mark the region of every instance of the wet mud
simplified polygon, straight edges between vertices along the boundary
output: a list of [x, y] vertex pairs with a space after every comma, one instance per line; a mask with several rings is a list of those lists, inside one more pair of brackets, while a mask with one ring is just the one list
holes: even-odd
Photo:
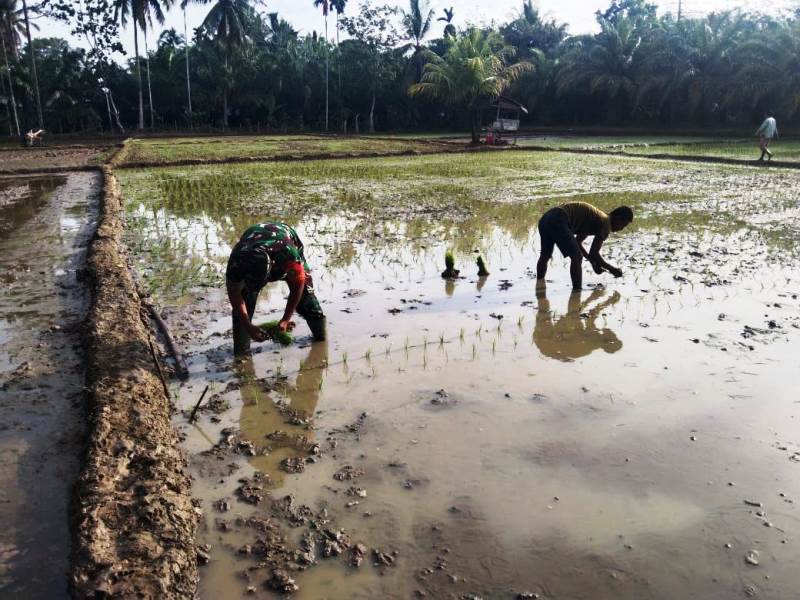
[[95, 174], [72, 174], [16, 179], [0, 177], [0, 381], [0, 523], [0, 596], [11, 598], [68, 598], [68, 574], [70, 553], [69, 506], [78, 475], [85, 434], [84, 356], [82, 350], [82, 324], [91, 301], [85, 275], [86, 252], [96, 224], [99, 195], [99, 179]]
[[103, 171], [103, 198], [98, 229], [89, 248], [88, 268], [93, 300], [85, 328], [87, 358], [88, 420], [88, 446], [78, 485], [75, 524], [75, 549], [70, 580], [75, 596], [95, 598], [111, 597], [190, 598], [196, 589], [197, 550], [194, 543], [197, 513], [188, 493], [189, 481], [185, 471], [185, 460], [177, 445], [177, 437], [170, 423], [172, 407], [159, 373], [159, 355], [122, 246], [123, 215], [116, 180], [108, 168]]
[[65, 171], [96, 171], [113, 150], [112, 144], [100, 145], [56, 145], [28, 148], [22, 147], [18, 148], [0, 147], [0, 175], [17, 175], [43, 173], [49, 172], [56, 174]]
[[[349, 185], [350, 170], [368, 173], [369, 161], [328, 167], [328, 188], [302, 182], [305, 166], [295, 175], [299, 193], [269, 205], [267, 196], [243, 176], [226, 204], [224, 189], [200, 170], [147, 174], [170, 184], [137, 192], [135, 175], [126, 180], [130, 229], [126, 235], [138, 269], [152, 287], [178, 342], [187, 350], [190, 381], [171, 387], [201, 517], [200, 597], [393, 598], [787, 598], [794, 594], [797, 553], [800, 448], [794, 434], [797, 389], [791, 365], [800, 341], [796, 235], [783, 226], [797, 211], [794, 171], [779, 172], [769, 181], [751, 169], [708, 170], [692, 165], [574, 156], [523, 176], [502, 163], [500, 185], [474, 164], [475, 198], [459, 203], [423, 193], [439, 158], [411, 158], [420, 185], [406, 184], [400, 167], [389, 163], [370, 185], [370, 200], [344, 204], [336, 186]], [[329, 341], [315, 344], [300, 321], [294, 347], [260, 344], [251, 358], [236, 362], [230, 350], [230, 318], [220, 280], [228, 250], [244, 225], [278, 216], [298, 226], [329, 322]], [[639, 217], [635, 227], [609, 242], [606, 257], [626, 271], [622, 280], [585, 272], [586, 290], [571, 294], [567, 262], [554, 258], [545, 287], [535, 285], [536, 220], [548, 207], [567, 198], [586, 199], [607, 208], [631, 202]], [[286, 290], [271, 286], [263, 292], [256, 312], [266, 320], [282, 309]], [[454, 249], [460, 279], [441, 279], [447, 249]], [[207, 385], [210, 389], [195, 424], [187, 416]], [[485, 257], [491, 276], [478, 278], [475, 250]], [[312, 188], [321, 201], [299, 197]]]

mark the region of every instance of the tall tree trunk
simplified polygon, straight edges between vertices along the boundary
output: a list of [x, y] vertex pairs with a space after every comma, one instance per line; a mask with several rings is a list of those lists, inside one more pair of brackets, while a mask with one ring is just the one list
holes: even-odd
[[373, 91], [371, 103], [369, 115], [368, 128], [369, 133], [375, 133], [374, 117], [374, 113], [376, 104], [376, 94], [374, 90]]
[[226, 50], [225, 59], [225, 80], [223, 83], [223, 129], [227, 129], [228, 125], [228, 90], [227, 86], [228, 72], [228, 55]]
[[9, 88], [9, 92], [13, 115], [16, 130], [16, 134], [19, 138], [21, 136], [21, 132], [17, 113], [16, 102], [13, 86], [13, 82], [10, 75], [10, 67], [5, 44], [5, 40], [1, 34], [0, 37], [0, 41], [2, 41], [2, 48]]
[[39, 85], [34, 49], [32, 44], [32, 40], [26, 0], [22, 0], [24, 21], [25, 23], [27, 42], [34, 88], [35, 98], [39, 129], [44, 129], [43, 116]]
[[[11, 102], [5, 102], [6, 118], [8, 123], [9, 131], [9, 137], [14, 137], [14, 133], [12, 117], [9, 105]], [[5, 96], [6, 92], [6, 85], [4, 77], [0, 77], [0, 93]]]
[[151, 79], [149, 61], [149, 51], [147, 37], [147, 31], [146, 26], [143, 29], [143, 34], [144, 40], [146, 57], [145, 55], [148, 96], [150, 119], [150, 128], [154, 130], [154, 111], [152, 94]]
[[473, 109], [472, 114], [472, 123], [471, 140], [473, 144], [480, 144], [480, 111], [476, 109]]
[[342, 100], [342, 83], [341, 64], [340, 41], [340, 15], [337, 9], [336, 20], [336, 39], [337, 43], [336, 56], [336, 61], [338, 81], [338, 103], [340, 118], [340, 120], [344, 120], [344, 128], [346, 133], [347, 124], [346, 123], [346, 118], [344, 118], [344, 112]]
[[186, 76], [188, 107], [188, 114], [191, 128], [192, 116], [192, 110], [191, 87], [190, 77], [189, 54], [189, 42], [186, 15], [186, 9], [184, 5], [183, 12], [185, 39]]
[[144, 129], [144, 111], [143, 88], [140, 64], [140, 57], [138, 43], [138, 26], [135, 18], [133, 19], [134, 31], [135, 59], [138, 83], [138, 122], [137, 129], [141, 130]]
[[327, 132], [329, 128], [329, 59], [328, 30], [328, 17], [326, 12], [325, 19], [325, 52], [326, 56], [325, 77], [325, 131]]

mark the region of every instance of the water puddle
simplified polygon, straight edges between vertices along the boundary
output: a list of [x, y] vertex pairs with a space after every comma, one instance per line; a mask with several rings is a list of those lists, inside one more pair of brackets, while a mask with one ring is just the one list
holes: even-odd
[[93, 174], [76, 174], [65, 176], [33, 177], [22, 179], [0, 178], [0, 269], [3, 284], [0, 288], [0, 521], [5, 525], [0, 533], [0, 596], [66, 598], [69, 552], [68, 505], [83, 446], [83, 375], [79, 333], [89, 299], [81, 276], [87, 245], [94, 228], [98, 181]]
[[[448, 168], [463, 169], [463, 157], [409, 159], [408, 173], [426, 172], [412, 183], [394, 161], [355, 161], [326, 166], [327, 188], [316, 184], [313, 165], [243, 168], [230, 174], [239, 183], [204, 185], [218, 170], [175, 170], [126, 174], [123, 183], [130, 202], [129, 240], [141, 272], [153, 288], [177, 336], [190, 353], [191, 381], [176, 391], [180, 410], [189, 410], [207, 385], [206, 403], [195, 426], [177, 414], [204, 513], [201, 541], [210, 545], [209, 562], [201, 572], [201, 597], [268, 597], [290, 577], [299, 587], [296, 598], [523, 597], [560, 598], [787, 597], [800, 564], [794, 540], [800, 528], [794, 502], [800, 496], [793, 422], [798, 388], [786, 363], [798, 350], [797, 258], [788, 229], [767, 217], [790, 206], [797, 175], [784, 173], [771, 183], [769, 203], [751, 192], [750, 172], [693, 166], [655, 165], [597, 157], [563, 157], [529, 177], [540, 158], [532, 157], [516, 186], [487, 172], [509, 173], [508, 158], [487, 158], [497, 164], [476, 163], [472, 195], [455, 200], [418, 191]], [[297, 345], [284, 349], [265, 343], [249, 359], [233, 361], [229, 339], [229, 317], [220, 277], [230, 246], [249, 223], [277, 217], [298, 226], [329, 322], [329, 341], [312, 344], [305, 324], [299, 321]], [[533, 273], [538, 247], [535, 223], [546, 207], [577, 195], [609, 208], [622, 201], [636, 206], [638, 225], [609, 243], [608, 258], [627, 272], [619, 281], [586, 273], [587, 290], [572, 294], [565, 260], [554, 259], [546, 287], [537, 289]], [[272, 286], [263, 292], [256, 312], [266, 321], [281, 310], [286, 290]], [[301, 187], [267, 206], [257, 180], [274, 187], [278, 176], [292, 178]], [[447, 282], [440, 277], [445, 249], [453, 247], [463, 278]], [[152, 181], [173, 181], [175, 194], [152, 193]], [[476, 250], [486, 258], [491, 276], [477, 278]], [[341, 195], [351, 181], [370, 197]], [[603, 174], [624, 172], [614, 184], [603, 183]], [[759, 566], [744, 561], [750, 550], [759, 551]], [[430, 161], [456, 161], [435, 173]], [[226, 204], [224, 186], [240, 189]], [[503, 203], [486, 198], [492, 184]]]

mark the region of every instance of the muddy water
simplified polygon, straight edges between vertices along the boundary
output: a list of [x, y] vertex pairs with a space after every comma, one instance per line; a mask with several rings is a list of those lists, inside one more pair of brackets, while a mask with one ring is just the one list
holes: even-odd
[[70, 548], [68, 510], [71, 488], [77, 476], [83, 437], [83, 377], [80, 347], [80, 328], [88, 301], [87, 291], [80, 275], [87, 246], [95, 224], [97, 181], [93, 174], [75, 174], [42, 178], [0, 179], [0, 324], [0, 523], [0, 596], [12, 598], [67, 598], [67, 571]]
[[[392, 557], [392, 565], [374, 565], [372, 553], [358, 570], [333, 557], [292, 575], [300, 587], [297, 598], [513, 598], [526, 592], [544, 598], [788, 598], [796, 589], [800, 445], [796, 432], [799, 287], [796, 255], [767, 233], [781, 224], [759, 204], [736, 206], [745, 223], [698, 223], [685, 214], [686, 205], [662, 196], [644, 224], [612, 241], [606, 254], [627, 272], [620, 281], [585, 273], [586, 291], [572, 295], [566, 262], [554, 259], [546, 286], [537, 289], [532, 271], [537, 255], [536, 220], [550, 201], [491, 207], [475, 217], [416, 228], [411, 221], [384, 219], [353, 229], [359, 214], [295, 215], [329, 320], [329, 341], [311, 345], [306, 325], [298, 323], [298, 345], [285, 350], [265, 343], [250, 359], [235, 363], [230, 353], [228, 310], [210, 275], [189, 293], [176, 282], [173, 296], [161, 288], [169, 319], [191, 354], [191, 381], [178, 391], [181, 407], [191, 407], [207, 384], [212, 405], [192, 428], [179, 415], [204, 511], [203, 542], [211, 544], [211, 560], [202, 573], [201, 597], [271, 596], [264, 584], [271, 574], [249, 550], [257, 537], [236, 516], [273, 515], [236, 498], [241, 479], [262, 472], [271, 478], [265, 486], [277, 498], [289, 495], [356, 541]], [[169, 264], [157, 265], [138, 252], [146, 274], [178, 273], [189, 263], [218, 273], [239, 228], [268, 214], [220, 213], [211, 198], [191, 211], [154, 210], [152, 228], [136, 234], [131, 241]], [[283, 459], [309, 455], [275, 440], [278, 429], [321, 447], [298, 475], [282, 470]], [[227, 427], [239, 432], [254, 454], [205, 455]], [[267, 321], [281, 310], [285, 290], [272, 287], [263, 293], [257, 312]], [[441, 280], [445, 248], [455, 246], [463, 280]], [[478, 279], [471, 250], [480, 248], [493, 274]], [[732, 195], [743, 172], [715, 184]], [[346, 465], [363, 474], [344, 482], [334, 477]], [[289, 540], [297, 540], [308, 526], [287, 527]], [[157, 242], [165, 231], [171, 234], [172, 251]], [[613, 206], [613, 195], [598, 199]], [[221, 499], [230, 509], [214, 508]]]

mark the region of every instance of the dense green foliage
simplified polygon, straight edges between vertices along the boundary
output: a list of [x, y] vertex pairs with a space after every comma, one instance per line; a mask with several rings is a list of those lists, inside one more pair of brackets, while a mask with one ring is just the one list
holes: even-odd
[[[83, 9], [71, 15], [68, 3], [50, 0], [39, 7], [49, 18], [78, 19], [73, 31], [93, 32], [93, 19], [107, 18], [112, 6], [118, 25], [137, 26], [138, 54], [122, 66], [108, 57], [115, 50], [114, 39], [99, 40], [90, 51], [72, 48], [64, 40], [43, 38], [33, 42], [46, 128], [55, 132], [106, 130], [112, 125], [174, 129], [223, 127], [267, 131], [331, 130], [352, 132], [411, 129], [465, 129], [475, 125], [475, 106], [500, 92], [522, 101], [530, 111], [525, 124], [691, 126], [751, 128], [771, 109], [782, 124], [797, 122], [800, 111], [800, 14], [773, 16], [729, 11], [691, 19], [659, 14], [646, 0], [612, 0], [608, 10], [596, 13], [599, 30], [597, 34], [570, 36], [565, 25], [543, 19], [529, 1], [523, 2], [518, 17], [491, 30], [456, 29], [457, 8], [438, 14], [423, 0], [410, 0], [404, 11], [369, 0], [360, 2], [306, 0], [335, 15], [335, 35], [300, 34], [277, 14], [261, 12], [263, 5], [250, 0], [208, 0], [207, 18], [192, 34], [187, 48], [185, 36], [171, 28], [146, 44], [148, 32], [171, 0], [86, 0], [72, 4]], [[11, 135], [36, 125], [35, 83], [18, 0], [0, 0], [0, 36], [4, 49], [0, 62], [0, 131]]]

